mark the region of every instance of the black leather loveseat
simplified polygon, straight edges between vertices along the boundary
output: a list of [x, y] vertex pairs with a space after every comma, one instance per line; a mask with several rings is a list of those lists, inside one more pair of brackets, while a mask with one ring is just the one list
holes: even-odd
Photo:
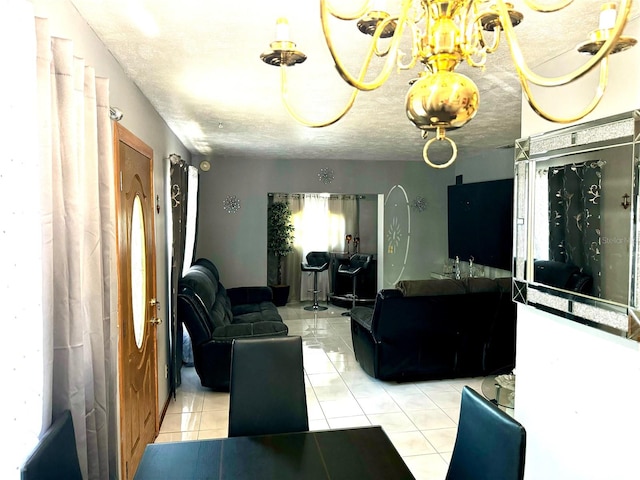
[[352, 310], [351, 323], [352, 340], [356, 359], [368, 374], [378, 379], [398, 381], [476, 376], [512, 370], [515, 364], [516, 307], [511, 298], [511, 279], [472, 278], [463, 280], [441, 279], [399, 281], [395, 289], [385, 289], [378, 292], [374, 307], [356, 307]]
[[195, 368], [203, 386], [222, 391], [229, 391], [231, 345], [235, 338], [274, 336], [287, 336], [288, 330], [272, 301], [272, 290], [267, 286], [241, 287], [226, 289], [219, 280], [218, 270], [213, 263], [205, 259], [199, 259], [186, 273], [180, 281], [177, 295], [178, 318], [186, 327], [191, 337]]

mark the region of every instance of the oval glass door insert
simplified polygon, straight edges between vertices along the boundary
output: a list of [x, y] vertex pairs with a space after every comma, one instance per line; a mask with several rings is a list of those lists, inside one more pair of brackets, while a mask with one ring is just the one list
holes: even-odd
[[132, 317], [135, 341], [138, 348], [142, 347], [145, 329], [146, 307], [146, 253], [145, 242], [144, 219], [142, 204], [139, 195], [136, 195], [133, 204], [133, 209], [131, 219], [131, 242], [130, 246], [131, 258], [131, 287], [132, 309]]

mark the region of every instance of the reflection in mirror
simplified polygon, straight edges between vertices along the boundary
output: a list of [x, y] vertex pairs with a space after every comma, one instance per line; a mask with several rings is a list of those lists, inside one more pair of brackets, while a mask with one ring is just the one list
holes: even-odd
[[574, 154], [537, 162], [534, 180], [534, 233], [533, 252], [535, 281], [561, 289], [599, 298], [626, 305], [628, 301], [629, 283], [629, 258], [631, 210], [621, 208], [621, 199], [625, 192], [630, 191], [630, 162], [622, 159], [631, 159], [632, 149], [631, 145], [617, 147], [593, 152]]
[[522, 139], [516, 143], [514, 261], [514, 300], [548, 310], [628, 336], [630, 332], [628, 306], [635, 306], [637, 295], [632, 285], [634, 279], [637, 231], [634, 219], [637, 211], [637, 187], [633, 184], [635, 176], [634, 146], [638, 131], [636, 114], [628, 113], [610, 118]]

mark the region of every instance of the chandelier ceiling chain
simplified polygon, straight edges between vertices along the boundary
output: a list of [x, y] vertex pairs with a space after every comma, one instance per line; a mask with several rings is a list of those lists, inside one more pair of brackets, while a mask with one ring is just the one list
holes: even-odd
[[[593, 111], [602, 98], [608, 80], [608, 56], [635, 46], [636, 39], [622, 36], [634, 0], [604, 3], [601, 9], [598, 28], [592, 32], [589, 39], [577, 47], [578, 51], [593, 56], [573, 72], [557, 77], [543, 77], [532, 71], [526, 63], [513, 28], [523, 21], [523, 14], [515, 10], [512, 4], [502, 0], [401, 0], [400, 14], [392, 15], [385, 11], [384, 0], [368, 0], [354, 12], [340, 12], [327, 0], [320, 0], [320, 19], [325, 40], [339, 74], [353, 89], [347, 103], [335, 116], [324, 122], [310, 121], [297, 112], [289, 102], [286, 68], [304, 62], [307, 58], [290, 38], [287, 19], [279, 18], [276, 27], [276, 40], [270, 44], [270, 50], [260, 56], [264, 62], [281, 68], [281, 96], [288, 113], [301, 124], [311, 127], [324, 127], [337, 122], [349, 112], [359, 92], [375, 90], [385, 83], [394, 69], [409, 70], [421, 62], [423, 69], [412, 82], [405, 98], [406, 114], [426, 139], [429, 132], [435, 132], [435, 136], [426, 142], [423, 152], [424, 161], [434, 168], [447, 168], [457, 157], [457, 144], [446, 135], [447, 130], [461, 128], [477, 114], [480, 93], [472, 79], [454, 71], [463, 60], [473, 67], [485, 67], [487, 56], [497, 50], [503, 31], [525, 97], [533, 110], [544, 119], [559, 123], [575, 122]], [[600, 69], [598, 86], [590, 103], [577, 114], [569, 117], [560, 117], [545, 111], [533, 97], [530, 84], [546, 87], [554, 87], [569, 84], [596, 68]], [[334, 47], [330, 19], [356, 22], [359, 31], [371, 37], [370, 45], [357, 76], [349, 72]], [[524, 0], [526, 7], [539, 12], [555, 12], [571, 4], [574, 0], [559, 0], [553, 3]], [[435, 163], [429, 159], [428, 151], [433, 142], [449, 142], [451, 154], [447, 161]], [[386, 57], [381, 69], [373, 80], [365, 81], [373, 57]], [[405, 53], [399, 47], [405, 32], [411, 35], [411, 53]]]

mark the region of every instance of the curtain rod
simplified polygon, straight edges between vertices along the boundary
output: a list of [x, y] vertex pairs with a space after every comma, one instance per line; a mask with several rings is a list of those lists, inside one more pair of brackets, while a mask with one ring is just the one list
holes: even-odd
[[[268, 193], [268, 197], [272, 197], [276, 195], [280, 195], [288, 197], [297, 198], [303, 197], [307, 195], [322, 195], [317, 193]], [[354, 197], [358, 199], [366, 199], [366, 195], [356, 194], [328, 194], [329, 198], [333, 199], [337, 199], [349, 197]]]

